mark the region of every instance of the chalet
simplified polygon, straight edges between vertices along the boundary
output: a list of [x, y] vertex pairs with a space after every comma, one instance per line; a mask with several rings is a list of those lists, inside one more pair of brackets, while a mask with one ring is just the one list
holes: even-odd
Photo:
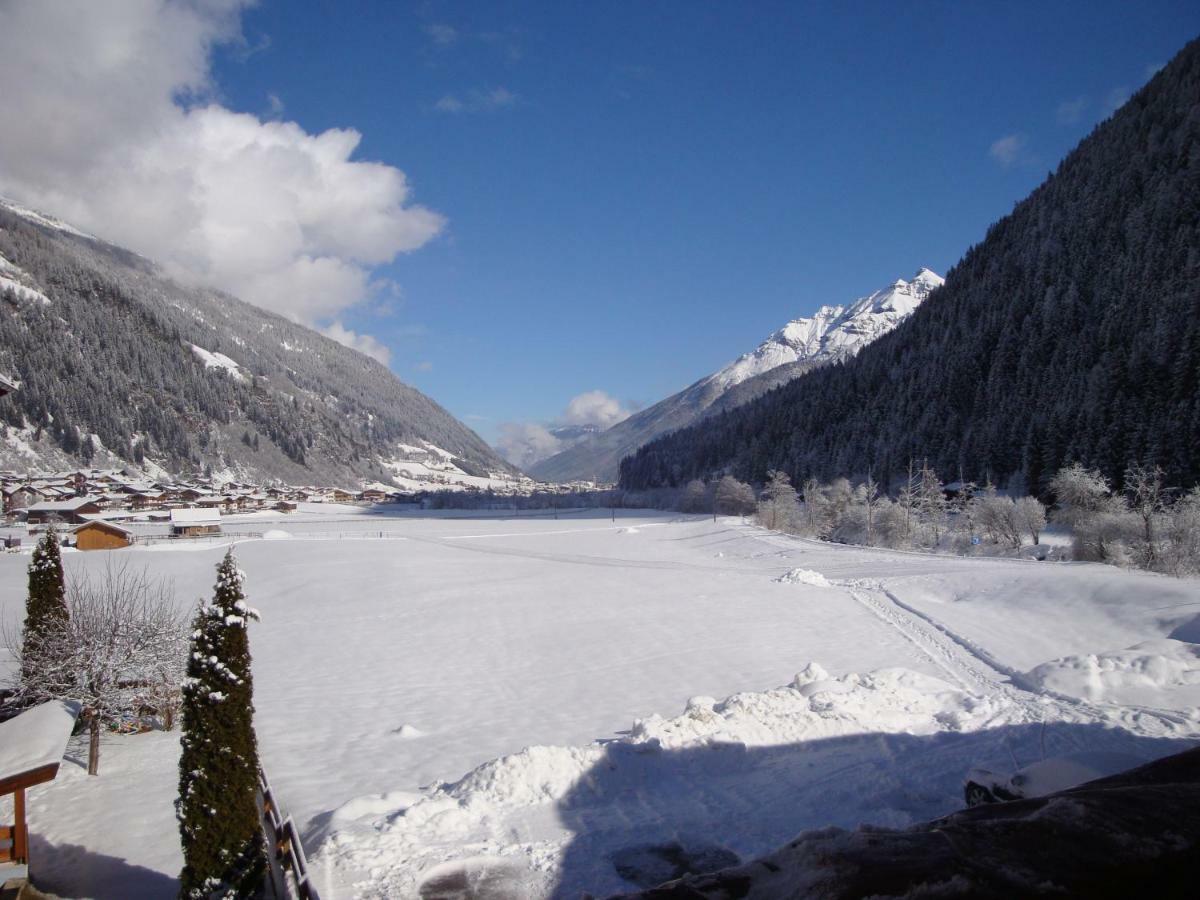
[[273, 504], [271, 508], [277, 511], [284, 512], [291, 512], [296, 510], [297, 506], [296, 502], [285, 500], [278, 500]]
[[4, 488], [3, 492], [4, 512], [9, 513], [26, 508], [44, 499], [41, 492], [29, 485], [23, 484]]
[[194, 503], [205, 496], [203, 492], [194, 488], [186, 488], [177, 492], [177, 499], [190, 503]]
[[175, 509], [170, 511], [170, 519], [172, 535], [192, 537], [220, 533], [220, 514], [217, 510], [203, 509]]
[[375, 488], [371, 488], [363, 491], [360, 496], [362, 500], [373, 503], [378, 503], [387, 502], [392, 499], [390, 494], [383, 490]]
[[218, 495], [208, 494], [210, 495], [199, 495], [191, 501], [193, 506], [204, 509], [220, 509], [225, 503], [228, 498]]
[[34, 504], [27, 508], [27, 523], [32, 525], [59, 522], [71, 524], [79, 524], [85, 521], [84, 516], [99, 513], [101, 507], [91, 498], [78, 498], [71, 500], [45, 501]]
[[339, 488], [335, 488], [330, 493], [330, 499], [336, 503], [353, 503], [356, 499], [356, 494]]
[[101, 519], [94, 519], [77, 526], [71, 530], [75, 537], [77, 549], [82, 551], [89, 550], [103, 550], [123, 548], [129, 546], [133, 539], [133, 534], [127, 529], [114, 523]]
[[129, 496], [130, 508], [137, 510], [148, 509], [161, 506], [165, 501], [165, 495], [161, 492], [147, 491], [133, 494]]

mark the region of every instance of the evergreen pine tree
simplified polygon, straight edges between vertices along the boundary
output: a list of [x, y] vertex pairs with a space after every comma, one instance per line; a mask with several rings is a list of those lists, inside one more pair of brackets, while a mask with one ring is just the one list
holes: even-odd
[[[68, 611], [65, 599], [64, 575], [56, 530], [52, 526], [47, 528], [43, 537], [34, 550], [28, 572], [28, 593], [23, 638], [22, 660], [35, 659], [37, 642], [52, 628], [68, 619]], [[27, 679], [30, 673], [24, 672], [22, 677]]]
[[194, 900], [211, 897], [242, 898], [255, 896], [265, 874], [265, 856], [256, 803], [258, 760], [253, 724], [252, 685], [247, 625], [258, 614], [244, 602], [243, 577], [230, 550], [218, 567], [213, 602], [199, 608], [195, 620], [182, 704], [182, 747], [179, 798], [176, 802], [184, 856], [179, 897]]

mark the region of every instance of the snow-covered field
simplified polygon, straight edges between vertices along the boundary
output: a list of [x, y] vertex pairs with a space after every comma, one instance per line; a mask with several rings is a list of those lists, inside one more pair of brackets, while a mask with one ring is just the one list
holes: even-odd
[[[1114, 749], [1149, 758], [1189, 746], [1200, 734], [1200, 639], [1200, 584], [1092, 565], [936, 557], [825, 545], [723, 520], [630, 513], [507, 518], [407, 513], [387, 517], [329, 507], [289, 517], [259, 514], [224, 526], [267, 535], [237, 543], [250, 601], [264, 616], [251, 630], [259, 739], [265, 767], [282, 801], [301, 826], [324, 898], [413, 896], [479, 878], [514, 896], [604, 894], [672, 874], [645, 846], [678, 843], [686, 852], [750, 856], [773, 849], [803, 829], [825, 825], [904, 824], [960, 807], [962, 777], [973, 764], [1003, 771], [1072, 749]], [[31, 792], [34, 869], [48, 888], [65, 896], [170, 897], [179, 861], [172, 805], [177, 744], [171, 734], [111, 739], [98, 778], [88, 780], [71, 755], [57, 783]], [[71, 573], [123, 557], [174, 580], [181, 603], [208, 595], [226, 540], [64, 557]], [[22, 612], [26, 556], [0, 555], [3, 619], [16, 624]]]

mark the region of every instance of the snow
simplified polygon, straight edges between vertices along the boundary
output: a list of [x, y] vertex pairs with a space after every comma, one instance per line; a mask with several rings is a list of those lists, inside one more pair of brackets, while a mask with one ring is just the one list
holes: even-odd
[[1142, 642], [1128, 649], [1064, 657], [1044, 663], [1019, 677], [1021, 682], [1031, 690], [1047, 691], [1093, 701], [1105, 701], [1128, 705], [1187, 705], [1200, 699], [1200, 644], [1164, 639]]
[[[1196, 583], [1093, 565], [925, 556], [826, 544], [773, 534], [738, 522], [625, 511], [516, 518], [466, 511], [436, 515], [307, 504], [286, 518], [291, 540], [239, 539], [236, 548], [248, 602], [263, 610], [264, 622], [250, 624], [257, 729], [264, 766], [285, 807], [297, 818], [323, 897], [411, 897], [424, 885], [474, 877], [508, 885], [512, 896], [605, 894], [631, 888], [611, 860], [674, 842], [698, 853], [718, 845], [744, 860], [780, 846], [805, 827], [904, 826], [960, 807], [963, 776], [976, 765], [1000, 772], [1082, 749], [1153, 758], [1190, 746], [1200, 737], [1200, 685], [1191, 681], [1193, 646], [1170, 638], [1196, 621]], [[179, 861], [172, 810], [177, 739], [153, 733], [106, 743], [100, 778], [56, 781], [53, 794], [33, 794], [53, 891], [67, 897], [87, 893], [71, 866], [80, 851], [134, 869], [159, 888], [124, 897], [171, 896]], [[211, 595], [214, 569], [229, 538], [138, 554], [155, 575], [172, 579], [181, 606]], [[27, 557], [0, 555], [3, 621], [19, 623]], [[1102, 691], [1087, 696], [1065, 683], [1089, 654], [1097, 656]], [[68, 573], [100, 572], [111, 556], [102, 551], [65, 557]], [[282, 514], [238, 516], [237, 532], [278, 532]], [[128, 781], [134, 755], [147, 773], [145, 784]], [[97, 826], [101, 808], [129, 827]]]
[[79, 711], [79, 704], [64, 701], [52, 702], [40, 704], [7, 721], [0, 724], [0, 777], [8, 777], [60, 762]]
[[9, 199], [0, 197], [0, 205], [21, 216], [37, 224], [77, 236], [95, 240], [94, 236], [78, 229], [62, 221], [25, 207]]
[[891, 330], [913, 312], [931, 291], [943, 283], [943, 279], [927, 268], [921, 268], [910, 282], [900, 278], [889, 286], [844, 306], [821, 306], [813, 316], [793, 320], [774, 333], [755, 350], [740, 357], [707, 379], [723, 391], [782, 365], [802, 361], [824, 362], [851, 356], [867, 344]]
[[209, 351], [197, 345], [192, 344], [191, 349], [202, 361], [206, 369], [214, 369], [225, 372], [235, 380], [241, 382], [246, 380], [238, 363], [222, 353]]
[[795, 568], [786, 573], [777, 580], [781, 583], [790, 584], [802, 584], [825, 587], [830, 586], [830, 582], [823, 575], [818, 572], [802, 568]]
[[51, 301], [45, 294], [29, 286], [19, 279], [31, 280], [27, 273], [8, 260], [0, 254], [0, 292], [7, 290], [13, 291], [20, 300], [40, 302], [44, 305], [50, 305]]

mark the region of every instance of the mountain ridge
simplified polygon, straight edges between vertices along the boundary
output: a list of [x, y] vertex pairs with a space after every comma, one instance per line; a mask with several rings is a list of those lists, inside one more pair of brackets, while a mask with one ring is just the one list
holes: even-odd
[[615, 480], [621, 459], [652, 439], [749, 401], [817, 367], [845, 359], [890, 330], [910, 315], [943, 280], [939, 275], [922, 266], [910, 282], [900, 278], [881, 289], [843, 305], [822, 305], [812, 316], [793, 319], [773, 333], [756, 348], [662, 401], [634, 414], [606, 430], [528, 467], [531, 475], [549, 481]]
[[411, 471], [424, 460], [476, 477], [513, 478], [517, 472], [474, 433], [431, 399], [403, 382], [378, 362], [315, 331], [216, 290], [175, 282], [150, 260], [10, 201], [0, 201], [0, 370], [23, 382], [4, 402], [0, 465], [12, 469], [60, 468], [92, 462], [158, 468], [175, 475], [209, 469], [256, 480], [319, 485], [363, 480], [397, 484], [399, 463]]

